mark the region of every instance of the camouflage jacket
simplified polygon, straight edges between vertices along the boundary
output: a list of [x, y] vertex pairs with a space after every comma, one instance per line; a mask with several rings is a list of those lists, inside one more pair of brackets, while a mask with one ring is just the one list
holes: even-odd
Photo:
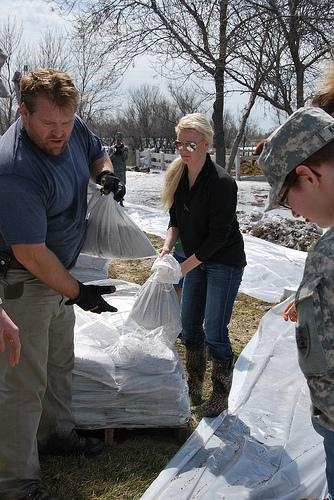
[[334, 430], [334, 227], [332, 227], [315, 245], [309, 252], [306, 262], [303, 278], [296, 295], [296, 305], [298, 316], [298, 323], [296, 327], [296, 339], [300, 366], [306, 378], [310, 391], [314, 415], [318, 415], [319, 423]]

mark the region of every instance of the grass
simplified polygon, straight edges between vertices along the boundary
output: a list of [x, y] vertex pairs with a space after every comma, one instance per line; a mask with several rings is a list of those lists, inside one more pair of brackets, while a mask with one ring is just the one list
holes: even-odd
[[51, 492], [57, 495], [60, 500], [85, 500], [89, 499], [110, 500], [139, 499], [143, 493], [178, 449], [179, 445], [176, 440], [163, 435], [153, 438], [147, 435], [136, 435], [129, 431], [127, 439], [116, 442], [107, 451], [95, 458], [85, 458], [81, 457], [75, 458], [48, 458], [42, 465], [43, 477]]
[[[179, 449], [181, 444], [171, 429], [137, 429], [135, 430], [115, 430], [115, 443], [98, 457], [92, 458], [79, 457], [75, 458], [47, 458], [41, 463], [42, 471], [42, 476], [49, 490], [61, 500], [136, 500], [140, 498], [148, 487]], [[230, 326], [230, 335], [234, 351], [239, 354], [255, 332], [259, 322], [264, 314], [272, 305], [252, 298], [242, 294], [238, 294]], [[143, 284], [150, 274], [150, 270], [154, 259], [143, 259], [141, 260], [113, 260], [109, 268], [109, 276], [118, 279]], [[204, 395], [208, 397], [211, 389], [210, 372], [210, 362], [208, 366], [204, 387]], [[162, 245], [162, 239], [153, 235], [148, 235], [152, 243], [158, 250]], [[184, 360], [185, 350], [181, 341], [177, 339], [176, 344], [180, 357]], [[197, 421], [194, 415], [189, 424], [190, 432], [196, 427]]]

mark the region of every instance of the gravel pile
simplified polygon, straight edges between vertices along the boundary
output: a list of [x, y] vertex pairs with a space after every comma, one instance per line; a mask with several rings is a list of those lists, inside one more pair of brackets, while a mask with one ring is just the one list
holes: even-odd
[[270, 216], [264, 215], [260, 212], [253, 212], [249, 214], [242, 212], [238, 212], [238, 218], [241, 231], [256, 237], [290, 248], [303, 251], [307, 251], [321, 236], [321, 229], [315, 224], [310, 223], [303, 220], [297, 220], [287, 219], [280, 216]]

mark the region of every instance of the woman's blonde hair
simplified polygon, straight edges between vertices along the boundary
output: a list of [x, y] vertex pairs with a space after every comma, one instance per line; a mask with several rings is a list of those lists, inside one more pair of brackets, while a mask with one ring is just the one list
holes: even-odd
[[[161, 201], [164, 207], [169, 210], [173, 203], [174, 199], [174, 195], [184, 170], [185, 165], [181, 157], [177, 157], [169, 166], [165, 175], [164, 184], [161, 196]], [[194, 130], [200, 133], [208, 143], [210, 148], [213, 142], [213, 130], [208, 119], [204, 114], [198, 113], [191, 113], [193, 114], [188, 114], [182, 117], [177, 125], [176, 124], [175, 130], [177, 134], [183, 129]]]
[[323, 110], [332, 115], [334, 112], [334, 65], [332, 64], [325, 72], [323, 76], [323, 82], [320, 88], [316, 92], [313, 97], [312, 101], [312, 105], [322, 108]]

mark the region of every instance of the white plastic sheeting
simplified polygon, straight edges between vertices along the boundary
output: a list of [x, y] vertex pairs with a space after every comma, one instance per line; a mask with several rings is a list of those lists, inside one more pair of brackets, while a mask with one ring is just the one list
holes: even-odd
[[282, 312], [286, 302], [275, 307], [264, 316], [256, 334], [244, 350], [236, 363], [229, 403], [230, 414], [224, 413], [214, 419], [203, 419], [194, 433], [144, 494], [141, 500], [178, 500], [195, 499], [208, 500], [219, 499], [298, 500], [311, 495], [322, 499], [326, 492], [322, 439], [313, 429], [310, 418], [310, 405], [308, 389], [304, 378], [298, 367], [293, 324], [282, 321]]
[[77, 279], [82, 282], [89, 282], [91, 281], [107, 279], [108, 275], [109, 260], [107, 259], [80, 254], [75, 266], [71, 270], [71, 274]]
[[285, 288], [296, 289], [301, 281], [306, 257], [306, 252], [299, 251], [283, 247], [249, 235], [243, 235], [244, 240], [247, 263], [239, 291], [264, 301], [275, 303], [279, 302], [283, 298]]

